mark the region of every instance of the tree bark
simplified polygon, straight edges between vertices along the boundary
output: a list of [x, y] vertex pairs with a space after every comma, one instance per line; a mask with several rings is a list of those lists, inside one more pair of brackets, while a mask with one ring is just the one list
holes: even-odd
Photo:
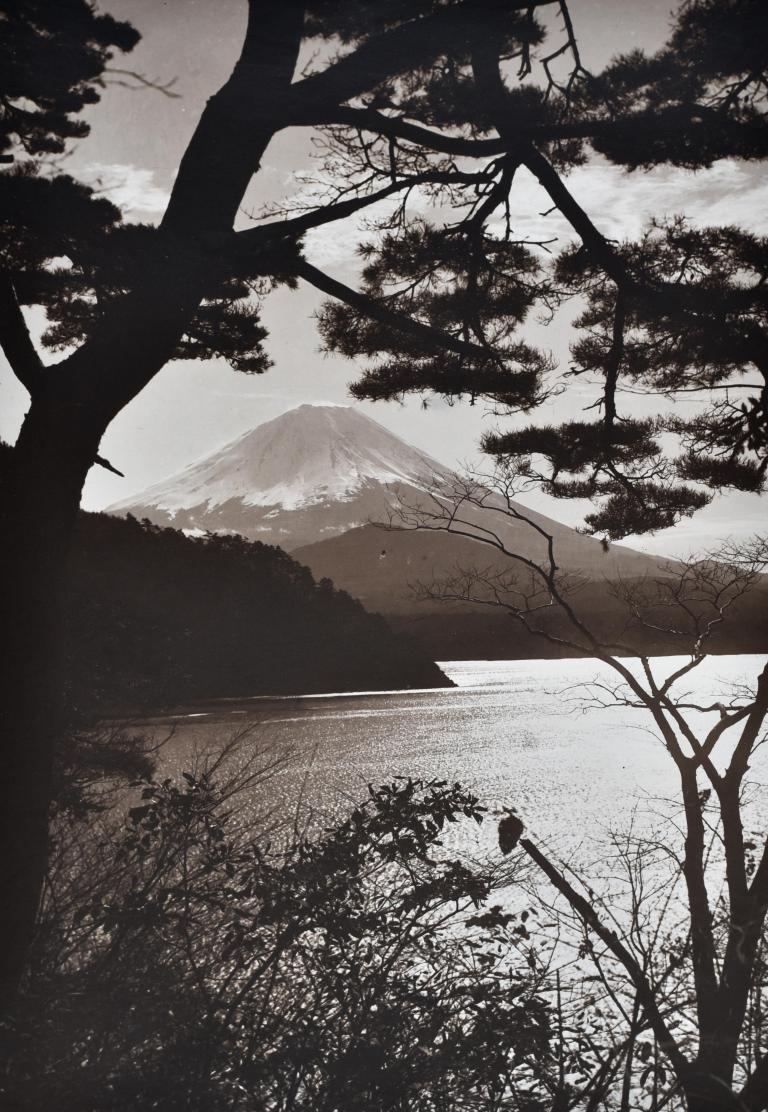
[[135, 288], [113, 304], [88, 340], [55, 368], [44, 368], [26, 340], [22, 352], [34, 356], [34, 375], [28, 381], [4, 330], [3, 347], [20, 380], [28, 387], [33, 399], [11, 459], [0, 497], [3, 550], [0, 619], [8, 659], [0, 677], [0, 726], [6, 789], [0, 816], [0, 889], [4, 907], [0, 929], [0, 1013], [13, 1001], [23, 973], [45, 875], [52, 766], [62, 707], [62, 611], [69, 550], [83, 484], [109, 422], [154, 376], [173, 355], [181, 335], [209, 285], [211, 272], [223, 264], [241, 198], [274, 133], [286, 124], [285, 105], [301, 43], [304, 12], [302, 0], [249, 0], [249, 20], [241, 55], [228, 81], [208, 102], [182, 160], [165, 216]]
[[683, 1090], [685, 1094], [687, 1112], [743, 1112], [744, 1106], [733, 1091], [730, 1079], [719, 1074], [716, 1070], [702, 1062], [693, 1068], [690, 1078], [684, 1083]]
[[0, 519], [3, 541], [3, 572], [0, 590], [0, 623], [6, 656], [0, 677], [0, 732], [4, 789], [0, 820], [0, 893], [3, 903], [0, 932], [0, 1006], [5, 1006], [15, 993], [33, 930], [46, 863], [52, 763], [61, 709], [62, 687], [62, 605], [70, 539], [76, 519], [83, 482], [97, 451], [103, 429], [78, 406], [49, 400], [33, 402], [27, 414], [0, 493]]

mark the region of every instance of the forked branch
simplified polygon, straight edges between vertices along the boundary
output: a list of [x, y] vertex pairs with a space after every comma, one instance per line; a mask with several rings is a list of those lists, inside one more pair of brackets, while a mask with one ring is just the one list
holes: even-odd
[[8, 275], [0, 275], [0, 345], [15, 376], [32, 396], [43, 384], [45, 368], [32, 340], [12, 281]]

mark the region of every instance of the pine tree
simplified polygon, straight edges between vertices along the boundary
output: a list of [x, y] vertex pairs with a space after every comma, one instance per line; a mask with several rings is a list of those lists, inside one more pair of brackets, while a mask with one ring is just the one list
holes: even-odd
[[[702, 169], [724, 155], [757, 159], [765, 155], [765, 77], [760, 52], [768, 16], [760, 0], [696, 0], [685, 4], [668, 48], [651, 58], [631, 53], [594, 78], [583, 70], [566, 0], [369, 0], [252, 0], [240, 57], [224, 85], [209, 98], [179, 166], [166, 212], [158, 227], [123, 227], [115, 209], [48, 161], [86, 131], [78, 113], [97, 98], [113, 52], [133, 47], [137, 32], [79, 0], [16, 0], [3, 5], [2, 139], [9, 162], [0, 182], [5, 203], [0, 228], [0, 344], [31, 399], [2, 496], [5, 563], [0, 611], [7, 653], [0, 697], [8, 790], [0, 821], [0, 883], [7, 905], [0, 988], [7, 999], [21, 974], [44, 869], [52, 755], [60, 690], [61, 603], [66, 561], [82, 486], [108, 424], [171, 358], [220, 354], [246, 373], [266, 369], [259, 304], [275, 284], [307, 281], [339, 302], [322, 321], [327, 344], [351, 355], [375, 358], [357, 389], [358, 396], [390, 397], [413, 389], [486, 397], [517, 410], [533, 410], [547, 395], [550, 360], [520, 335], [527, 316], [541, 306], [552, 310], [573, 291], [587, 298], [585, 325], [595, 332], [605, 396], [602, 420], [586, 430], [551, 430], [550, 480], [563, 483], [554, 462], [576, 441], [583, 460], [574, 478], [607, 498], [596, 526], [617, 534], [637, 526], [639, 501], [652, 527], [694, 509], [706, 496], [683, 479], [763, 484], [765, 391], [750, 394], [728, 425], [714, 415], [696, 428], [675, 430], [686, 439], [682, 462], [667, 459], [655, 428], [624, 427], [615, 409], [616, 384], [628, 375], [641, 388], [675, 371], [670, 396], [701, 371], [696, 360], [675, 360], [639, 374], [625, 354], [625, 317], [632, 325], [631, 343], [696, 334], [703, 349], [713, 300], [725, 333], [744, 343], [729, 367], [756, 366], [764, 345], [763, 259], [759, 242], [717, 231], [703, 235], [695, 268], [678, 280], [674, 268], [684, 230], [653, 233], [640, 245], [615, 246], [602, 237], [568, 191], [564, 173], [597, 154], [627, 167], [672, 163]], [[236, 232], [238, 208], [273, 136], [289, 127], [322, 129], [330, 191], [324, 201]], [[303, 233], [386, 200], [396, 206], [369, 253], [362, 289], [351, 289], [307, 262], [302, 250]], [[534, 245], [518, 242], [502, 216], [519, 165], [536, 175], [583, 245], [548, 267]], [[41, 305], [49, 317], [45, 343], [63, 355], [56, 364], [44, 361], [31, 338], [21, 308]], [[416, 189], [453, 213], [453, 227], [412, 218], [408, 202]], [[308, 41], [321, 50], [312, 72], [294, 77], [300, 49]], [[546, 35], [538, 10], [562, 16], [564, 31]], [[724, 385], [722, 360], [709, 387]], [[490, 218], [501, 212], [501, 235]]]
[[[760, 161], [768, 154], [765, 60], [758, 45], [768, 31], [768, 9], [756, 0], [692, 0], [682, 6], [668, 44], [652, 57], [632, 50], [595, 76], [584, 69], [567, 6], [559, 5], [566, 26], [562, 51], [532, 60], [530, 38], [512, 52], [518, 68], [480, 29], [467, 41], [465, 65], [449, 64], [436, 71], [416, 96], [389, 93], [388, 107], [406, 115], [427, 104], [430, 122], [459, 128], [474, 118], [472, 138], [434, 143], [449, 156], [486, 156], [486, 181], [479, 189], [451, 186], [450, 223], [412, 222], [399, 210], [380, 239], [364, 248], [363, 288], [371, 298], [486, 348], [486, 358], [464, 352], [446, 356], [395, 325], [371, 319], [365, 308], [329, 302], [321, 322], [327, 348], [368, 362], [352, 391], [360, 398], [393, 398], [416, 392], [490, 400], [497, 409], [519, 412], [537, 409], [553, 381], [547, 358], [522, 340], [524, 323], [536, 313], [552, 314], [572, 302], [583, 307], [575, 322], [571, 370], [561, 386], [567, 392], [584, 374], [601, 381], [598, 417], [551, 426], [541, 422], [484, 438], [484, 451], [558, 497], [590, 498], [598, 504], [585, 520], [590, 531], [614, 539], [667, 527], [707, 504], [717, 490], [764, 491], [768, 473], [768, 344], [766, 287], [768, 240], [736, 226], [697, 228], [681, 217], [654, 221], [638, 241], [609, 242], [568, 189], [567, 171], [598, 156], [629, 170], [670, 165], [705, 173], [720, 158]], [[553, 258], [548, 244], [517, 242], [508, 215], [515, 174], [524, 167], [539, 181], [577, 239]], [[621, 402], [622, 389], [661, 397], [657, 416], [638, 421]], [[710, 403], [695, 418], [680, 418], [668, 404], [691, 392]], [[371, 144], [358, 145], [346, 135], [338, 139], [348, 157], [372, 161]], [[407, 125], [388, 116], [388, 142], [418, 138]], [[418, 171], [411, 146], [396, 150], [404, 173]], [[564, 74], [555, 68], [567, 53], [572, 63]], [[382, 141], [378, 173], [387, 176]]]

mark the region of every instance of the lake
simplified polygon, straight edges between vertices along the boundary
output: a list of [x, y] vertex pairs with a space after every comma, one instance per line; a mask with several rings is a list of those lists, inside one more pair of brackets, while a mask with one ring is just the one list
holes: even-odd
[[[306, 804], [328, 815], [365, 796], [367, 783], [380, 783], [399, 775], [458, 780], [474, 789], [491, 812], [507, 806], [517, 809], [531, 834], [563, 855], [604, 836], [609, 829], [625, 830], [631, 821], [648, 828], [660, 814], [669, 814], [668, 800], [676, 795], [675, 769], [659, 741], [647, 712], [624, 707], [601, 709], [584, 705], [584, 684], [593, 679], [610, 680], [611, 670], [594, 660], [441, 661], [442, 670], [459, 686], [451, 689], [279, 697], [222, 702], [151, 722], [157, 738], [171, 725], [175, 733], [164, 749], [163, 767], [180, 772], [191, 766], [197, 752], [220, 749], [234, 734], [244, 732], [237, 744], [244, 754], [260, 748], [292, 757], [267, 787], [270, 800], [277, 807], [295, 807], [299, 792]], [[725, 697], [735, 684], [754, 682], [767, 657], [743, 655], [710, 657], [684, 682], [684, 690], [705, 703]], [[463, 849], [471, 855], [493, 847], [496, 824], [487, 822], [480, 830], [462, 828]], [[768, 760], [759, 753], [751, 771], [751, 781], [762, 788], [768, 781]], [[684, 659], [669, 657], [652, 662], [662, 676], [675, 669]]]

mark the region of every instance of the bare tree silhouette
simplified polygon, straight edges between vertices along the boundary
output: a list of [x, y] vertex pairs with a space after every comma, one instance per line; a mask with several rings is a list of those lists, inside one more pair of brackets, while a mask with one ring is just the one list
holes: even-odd
[[[765, 739], [768, 714], [768, 665], [753, 686], [705, 703], [687, 693], [685, 683], [706, 658], [713, 631], [729, 617], [735, 604], [757, 586], [768, 560], [768, 542], [762, 538], [745, 545], [728, 544], [707, 556], [664, 564], [657, 578], [605, 583], [626, 605], [627, 620], [623, 635], [608, 642], [590, 628], [590, 617], [579, 609], [579, 578], [561, 573], [552, 537], [515, 497], [522, 477], [507, 469], [494, 478], [471, 476], [439, 484], [418, 505], [402, 503], [388, 527], [439, 531], [470, 538], [495, 555], [494, 564], [458, 569], [444, 579], [415, 586], [424, 598], [501, 607], [536, 636], [602, 662], [615, 674], [615, 684], [600, 678], [588, 684], [593, 700], [602, 706], [623, 706], [644, 710], [676, 770], [682, 818], [680, 869], [687, 905], [687, 948], [683, 961], [693, 987], [692, 1014], [665, 1007], [665, 989], [647, 969], [646, 941], [636, 922], [617, 928], [585, 881], [573, 877], [526, 834], [519, 815], [501, 820], [500, 844], [505, 853], [520, 845], [596, 941], [623, 972], [635, 997], [634, 1027], [649, 1027], [690, 1112], [759, 1111], [768, 1107], [768, 1058], [753, 1050], [754, 1033], [747, 1022], [753, 992], [762, 985], [762, 941], [768, 908], [768, 836], [747, 831], [747, 824], [759, 820], [749, 807], [748, 774], [755, 751]], [[667, 635], [688, 659], [649, 658], [632, 643], [633, 631], [644, 627]], [[522, 555], [510, 546], [509, 524], [524, 525], [541, 540], [541, 556]], [[542, 619], [556, 609], [564, 620], [554, 633]], [[711, 852], [712, 830], [721, 853]], [[684, 1031], [686, 1021], [694, 1027], [695, 1039]], [[506, 827], [515, 820], [514, 838]], [[670, 823], [668, 838], [678, 836]]]

